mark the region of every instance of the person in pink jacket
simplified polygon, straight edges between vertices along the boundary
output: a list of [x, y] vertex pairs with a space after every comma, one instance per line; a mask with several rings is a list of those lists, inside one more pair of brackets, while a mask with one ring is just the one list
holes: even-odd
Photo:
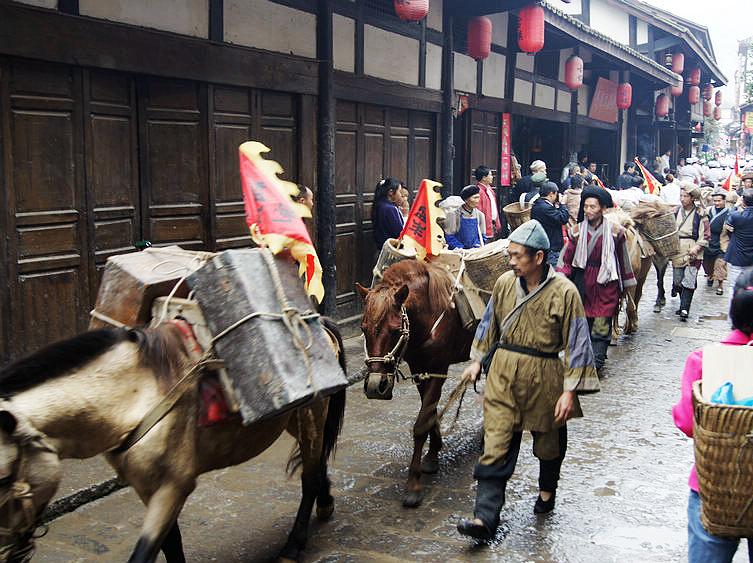
[[[688, 507], [688, 556], [690, 563], [727, 563], [732, 561], [739, 544], [738, 539], [715, 536], [706, 531], [701, 522], [701, 500], [698, 492], [699, 488], [695, 465], [692, 466], [688, 482], [690, 489]], [[721, 342], [727, 345], [745, 345], [753, 340], [753, 268], [748, 268], [738, 279], [733, 289], [734, 295], [730, 308], [730, 313], [733, 329]], [[675, 425], [689, 437], [693, 437], [693, 422], [692, 387], [694, 382], [702, 378], [702, 349], [691, 352], [687, 358], [681, 384], [681, 398], [672, 410]], [[748, 538], [749, 561], [753, 561], [753, 538]]]

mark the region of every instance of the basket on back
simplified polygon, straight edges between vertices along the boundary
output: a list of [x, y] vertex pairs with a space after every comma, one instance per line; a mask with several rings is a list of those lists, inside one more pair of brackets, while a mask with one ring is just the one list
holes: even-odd
[[486, 292], [491, 293], [498, 277], [503, 273], [511, 269], [509, 262], [509, 257], [507, 249], [509, 243], [509, 239], [499, 239], [480, 248], [467, 252], [464, 257], [466, 272], [470, 279], [476, 287]]
[[416, 253], [414, 249], [410, 248], [401, 248], [401, 242], [397, 239], [390, 238], [385, 241], [381, 250], [378, 258], [372, 272], [373, 276], [372, 278], [371, 289], [383, 279], [383, 273], [392, 265], [403, 260], [410, 259], [416, 259]]
[[511, 231], [514, 230], [521, 225], [531, 219], [531, 210], [532, 206], [528, 205], [522, 208], [519, 202], [514, 202], [505, 206], [503, 209], [505, 215]]
[[662, 256], [671, 257], [680, 254], [680, 241], [674, 213], [670, 207], [662, 202], [650, 201], [642, 201], [630, 211], [631, 217], [639, 226], [642, 235], [654, 248], [656, 252]]
[[702, 506], [701, 520], [706, 530], [715, 535], [731, 537], [753, 537], [753, 441], [753, 407], [709, 403], [703, 398], [701, 381], [697, 381], [693, 388], [695, 460]]

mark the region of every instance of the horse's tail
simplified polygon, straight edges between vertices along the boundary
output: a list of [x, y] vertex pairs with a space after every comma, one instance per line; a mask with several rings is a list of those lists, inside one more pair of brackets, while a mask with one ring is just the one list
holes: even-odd
[[[337, 441], [341, 431], [343, 423], [346, 400], [346, 387], [329, 397], [328, 413], [325, 423], [323, 441], [322, 458], [325, 462], [336, 451]], [[321, 321], [326, 330], [335, 338], [338, 351], [338, 361], [344, 373], [347, 373], [346, 358], [343, 340], [337, 325], [333, 320], [327, 317], [322, 317]]]
[[[339, 435], [343, 425], [346, 397], [346, 390], [345, 388], [329, 396], [327, 415], [324, 424], [321, 460], [324, 464], [335, 451]], [[333, 320], [327, 317], [321, 317], [321, 322], [328, 334], [335, 339], [337, 347], [338, 361], [344, 373], [347, 373], [344, 345], [338, 326]], [[286, 470], [291, 475], [303, 464], [303, 455], [299, 444], [292, 453], [287, 463]]]

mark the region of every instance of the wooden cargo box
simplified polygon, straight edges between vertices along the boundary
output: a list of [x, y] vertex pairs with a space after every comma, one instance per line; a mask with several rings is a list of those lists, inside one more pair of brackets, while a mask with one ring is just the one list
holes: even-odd
[[[318, 396], [326, 396], [345, 387], [348, 380], [339, 365], [334, 351], [297, 274], [297, 265], [286, 259], [274, 259], [266, 249], [239, 249], [222, 252], [188, 277], [188, 283], [201, 307], [208, 326], [215, 340], [214, 346], [215, 354], [224, 361], [244, 424], [249, 424], [306, 403]], [[283, 309], [293, 307], [307, 318], [299, 323], [284, 322], [282, 318]]]
[[186, 297], [188, 293], [188, 286], [183, 282], [176, 288], [181, 279], [196, 270], [212, 255], [208, 253], [182, 250], [178, 245], [162, 248], [149, 248], [143, 251], [114, 256], [109, 258], [106, 265], [89, 328], [93, 329], [120, 324], [130, 327], [142, 326], [150, 321], [152, 303], [155, 298], [168, 295], [175, 289], [174, 295], [178, 297]]

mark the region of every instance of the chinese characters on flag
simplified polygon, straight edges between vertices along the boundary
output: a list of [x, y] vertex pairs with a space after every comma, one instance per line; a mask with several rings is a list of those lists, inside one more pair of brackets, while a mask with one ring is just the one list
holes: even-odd
[[444, 246], [444, 232], [437, 222], [438, 217], [445, 218], [445, 212], [436, 205], [441, 198], [440, 188], [441, 184], [430, 180], [424, 179], [421, 183], [419, 190], [411, 207], [409, 214], [399, 238], [406, 247], [414, 248], [418, 259], [423, 260], [428, 255], [438, 255]]

